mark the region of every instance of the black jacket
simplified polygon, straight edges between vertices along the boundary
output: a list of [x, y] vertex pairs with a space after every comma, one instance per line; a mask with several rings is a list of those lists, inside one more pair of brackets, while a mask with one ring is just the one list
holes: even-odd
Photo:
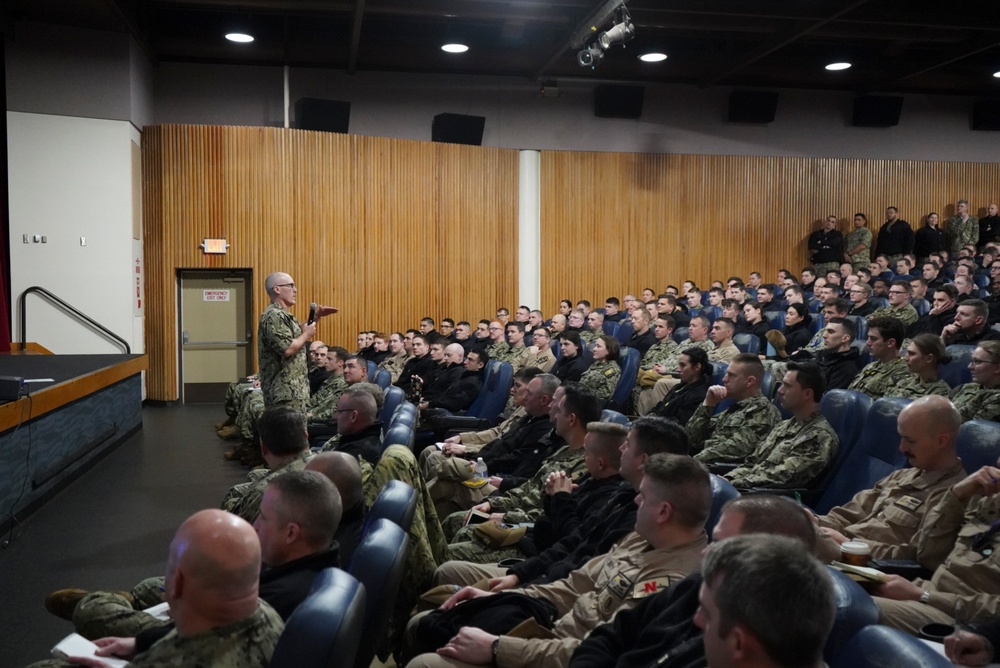
[[695, 411], [703, 402], [710, 384], [710, 378], [702, 376], [698, 381], [690, 385], [682, 383], [673, 387], [664, 398], [650, 411], [650, 415], [658, 416], [674, 420], [683, 426], [687, 423]]
[[344, 509], [340, 524], [334, 538], [339, 547], [342, 564], [346, 569], [350, 564], [351, 559], [362, 537], [362, 530], [366, 516], [366, 509], [363, 500], [359, 500], [352, 508]]
[[431, 408], [439, 408], [453, 412], [463, 411], [469, 407], [481, 392], [483, 371], [466, 371], [463, 365], [455, 363], [436, 379], [433, 387], [424, 391], [424, 398]]
[[809, 343], [812, 337], [808, 324], [803, 321], [785, 330], [784, 334], [786, 341], [785, 352], [790, 355]]
[[914, 242], [914, 234], [910, 225], [906, 220], [898, 219], [890, 226], [884, 223], [878, 232], [876, 253], [872, 255], [884, 254], [889, 257], [913, 252]]
[[497, 475], [506, 478], [510, 475], [512, 483], [520, 466], [528, 464], [526, 460], [533, 457], [536, 450], [547, 450], [548, 443], [543, 441], [551, 429], [548, 414], [536, 417], [530, 415], [503, 436], [485, 445], [479, 452], [477, 457], [482, 457], [490, 475]]
[[947, 249], [946, 238], [943, 230], [939, 227], [935, 228], [926, 225], [915, 232], [915, 240], [913, 250], [915, 255], [919, 260], [926, 259], [931, 253], [935, 253]]
[[401, 388], [408, 393], [411, 391], [411, 379], [414, 375], [419, 376], [427, 383], [429, 374], [438, 364], [431, 358], [429, 353], [420, 358], [414, 358], [408, 361], [404, 366], [399, 377], [394, 385]]
[[381, 421], [377, 421], [367, 428], [355, 434], [347, 435], [341, 435], [334, 450], [349, 454], [356, 457], [361, 457], [373, 465], [377, 464], [381, 455], [382, 425]]
[[582, 642], [571, 658], [570, 668], [640, 668], [656, 666], [671, 668], [702, 668], [706, 661], [701, 629], [694, 624], [694, 617], [699, 605], [699, 591], [703, 580], [700, 573], [694, 573], [664, 590], [647, 597], [633, 608], [622, 610], [616, 614], [612, 622], [598, 627]]
[[510, 472], [501, 475], [502, 481], [497, 491], [492, 494], [495, 496], [500, 495], [532, 479], [548, 457], [566, 444], [565, 440], [550, 428], [541, 438], [530, 447], [522, 446], [516, 452], [517, 460], [516, 464]]
[[924, 332], [940, 336], [944, 327], [953, 323], [957, 312], [957, 305], [939, 314], [935, 315], [928, 313], [921, 317], [906, 330], [907, 337], [912, 337]]
[[862, 368], [860, 352], [857, 348], [852, 347], [842, 352], [834, 352], [822, 351], [819, 355], [817, 360], [823, 371], [828, 389], [847, 389]]
[[570, 382], [578, 382], [588, 367], [586, 360], [579, 353], [571, 358], [564, 356], [560, 357], [553, 366], [550, 372], [558, 377], [563, 384]]
[[535, 556], [518, 563], [508, 569], [508, 573], [517, 575], [521, 584], [550, 582], [562, 579], [594, 557], [608, 552], [614, 544], [634, 529], [636, 516], [635, 491], [628, 483], [624, 482], [619, 485], [614, 494], [591, 522], [583, 524], [569, 535]]
[[625, 345], [628, 347], [633, 348], [639, 351], [639, 358], [641, 359], [652, 345], [656, 343], [655, 335], [651, 327], [643, 334], [634, 333]]
[[624, 480], [617, 474], [601, 479], [595, 479], [586, 474], [572, 492], [563, 492], [550, 496], [546, 494], [543, 498], [544, 514], [535, 522], [534, 526], [518, 544], [526, 554], [534, 555], [570, 535], [584, 524], [594, 520], [618, 489]]

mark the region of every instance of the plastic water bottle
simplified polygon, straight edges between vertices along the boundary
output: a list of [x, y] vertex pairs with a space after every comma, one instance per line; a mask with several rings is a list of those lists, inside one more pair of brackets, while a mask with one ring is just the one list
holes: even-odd
[[478, 480], [484, 480], [488, 478], [488, 470], [486, 465], [482, 457], [478, 457], [474, 467], [475, 478]]

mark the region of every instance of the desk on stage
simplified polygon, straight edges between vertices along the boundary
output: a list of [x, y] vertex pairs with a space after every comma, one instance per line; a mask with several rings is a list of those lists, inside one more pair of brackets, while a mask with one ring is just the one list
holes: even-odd
[[[24, 379], [52, 379], [48, 381], [28, 384], [28, 397], [0, 404], [0, 514], [5, 515], [12, 507], [19, 519], [43, 502], [46, 497], [77, 475], [108, 451], [142, 428], [142, 391], [141, 372], [148, 367], [145, 355], [86, 355], [0, 354], [0, 376], [18, 376]], [[6, 528], [10, 517], [0, 517], [0, 525]]]

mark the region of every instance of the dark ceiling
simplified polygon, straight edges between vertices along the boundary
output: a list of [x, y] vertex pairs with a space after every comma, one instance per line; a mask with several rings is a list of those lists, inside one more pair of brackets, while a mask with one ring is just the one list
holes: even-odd
[[[995, 0], [689, 0], [631, 0], [627, 3], [637, 34], [625, 47], [613, 47], [596, 70], [578, 66], [571, 38], [607, 2], [597, 0], [5, 0], [7, 27], [20, 19], [132, 33], [155, 63], [168, 61], [321, 67], [357, 71], [458, 73], [513, 76], [541, 82], [569, 78], [632, 82], [657, 82], [734, 87], [834, 89], [861, 92], [910, 92], [986, 96], [1000, 95], [1000, 80], [992, 75], [1000, 70], [1000, 11]], [[240, 25], [257, 39], [250, 45], [228, 43], [221, 35]], [[452, 55], [439, 50], [444, 41], [462, 41], [471, 47], [466, 54]], [[636, 56], [651, 50], [666, 52], [668, 60], [657, 64], [642, 63]], [[828, 73], [823, 65], [843, 59], [854, 64], [849, 70]]]

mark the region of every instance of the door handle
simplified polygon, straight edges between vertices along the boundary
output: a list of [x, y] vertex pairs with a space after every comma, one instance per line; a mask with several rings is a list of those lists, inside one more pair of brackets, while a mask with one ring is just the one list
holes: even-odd
[[188, 344], [189, 340], [189, 332], [185, 329], [182, 333], [182, 340], [183, 344]]

